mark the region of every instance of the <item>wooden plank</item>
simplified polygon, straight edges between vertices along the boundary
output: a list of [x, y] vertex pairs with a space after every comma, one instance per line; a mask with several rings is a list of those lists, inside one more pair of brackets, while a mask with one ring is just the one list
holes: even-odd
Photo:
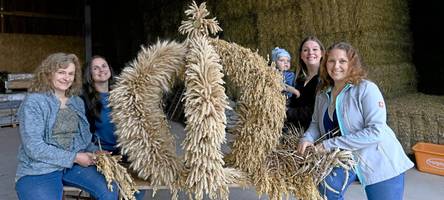
[[[154, 187], [149, 184], [149, 181], [144, 180], [138, 177], [133, 177], [136, 175], [132, 175], [135, 182], [138, 190], [147, 190], [154, 189]], [[229, 184], [228, 187], [231, 188], [245, 188], [250, 186], [245, 186], [245, 187], [241, 185], [237, 184]], [[157, 186], [156, 189], [170, 189], [166, 186]]]
[[5, 87], [7, 90], [18, 89], [26, 89], [30, 87], [32, 83], [32, 80], [30, 79], [23, 79], [25, 80], [20, 80], [6, 81], [5, 83]]

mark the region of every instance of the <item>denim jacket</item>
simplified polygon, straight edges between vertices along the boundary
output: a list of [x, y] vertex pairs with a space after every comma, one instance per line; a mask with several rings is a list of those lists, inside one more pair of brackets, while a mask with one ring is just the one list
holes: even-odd
[[[337, 97], [335, 105], [339, 126], [342, 136], [331, 138], [322, 142], [323, 146], [328, 150], [335, 148], [352, 151], [355, 160], [358, 164], [355, 170], [361, 182], [364, 186], [369, 185], [393, 178], [411, 168], [414, 164], [409, 160], [391, 128], [386, 124], [386, 109], [384, 100], [381, 93], [376, 84], [367, 80], [364, 80], [357, 85], [347, 84]], [[323, 122], [324, 114], [331, 101], [327, 93], [331, 88], [317, 95], [314, 111], [309, 129], [305, 132], [303, 140], [314, 142], [318, 138], [325, 133]]]
[[72, 148], [67, 151], [61, 148], [58, 144], [52, 137], [52, 132], [60, 106], [60, 102], [53, 93], [31, 93], [23, 101], [18, 111], [19, 123], [20, 123], [19, 130], [21, 141], [18, 154], [18, 165], [16, 175], [16, 180], [23, 176], [30, 175], [41, 175], [61, 170], [72, 167], [77, 152], [92, 152], [98, 149], [91, 142], [92, 135], [89, 130], [89, 125], [85, 115], [85, 111], [83, 102], [79, 97], [75, 96], [69, 98], [66, 105], [78, 115], [79, 121], [78, 133], [74, 138]]

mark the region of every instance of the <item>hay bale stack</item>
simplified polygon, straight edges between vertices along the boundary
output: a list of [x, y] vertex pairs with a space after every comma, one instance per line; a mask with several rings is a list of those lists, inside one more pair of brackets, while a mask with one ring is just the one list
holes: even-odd
[[84, 41], [82, 37], [64, 36], [42, 35], [20, 34], [14, 34], [0, 33], [0, 56], [0, 70], [15, 73], [32, 73], [41, 62], [45, 58], [50, 54], [57, 52], [64, 52], [76, 54], [80, 60], [84, 60]]
[[434, 96], [417, 93], [413, 93], [411, 94], [405, 95], [399, 98], [390, 99], [386, 102], [388, 110], [388, 119], [390, 127], [396, 132], [399, 140], [407, 153], [411, 153], [411, 147], [419, 141], [429, 142], [437, 144], [444, 144], [444, 96]]
[[[224, 30], [224, 40], [229, 41], [235, 42], [241, 44], [246, 47], [253, 49], [258, 49], [258, 29], [256, 28], [257, 20], [257, 16], [254, 14], [251, 14], [237, 18], [233, 18], [227, 22], [222, 21], [222, 27], [225, 23], [230, 24]], [[248, 35], [252, 37], [242, 37], [244, 35]]]
[[[300, 38], [299, 32], [300, 32], [299, 28], [300, 22], [296, 19], [300, 18], [299, 13], [295, 12], [293, 7], [289, 7], [280, 10], [262, 11], [258, 13], [258, 21], [257, 26], [259, 31], [258, 35], [259, 43], [259, 53], [265, 57], [270, 54], [272, 49], [277, 46], [287, 49], [294, 58], [296, 58], [296, 54], [299, 46], [298, 38]], [[296, 66], [297, 59], [292, 59], [292, 66]]]
[[[229, 0], [221, 2], [210, 1], [209, 5], [213, 5], [215, 13], [225, 31], [222, 38], [226, 39], [251, 48], [257, 48], [260, 55], [266, 57], [274, 46], [280, 46], [286, 48], [291, 54], [296, 55], [301, 40], [308, 35], [317, 35], [327, 47], [337, 41], [348, 41], [359, 50], [369, 70], [370, 78], [377, 82], [384, 92], [386, 97], [393, 97], [414, 91], [416, 83], [414, 74], [415, 70], [413, 66], [411, 57], [412, 47], [411, 37], [409, 30], [408, 2], [400, 0], [365, 0], [361, 1], [347, 0], [338, 1], [324, 0], [304, 0], [298, 1], [280, 0], [276, 1], [266, 0], [258, 2], [250, 0], [239, 1]], [[391, 72], [380, 76], [371, 74], [381, 74], [381, 71]], [[292, 64], [296, 66], [295, 58]], [[392, 80], [401, 80], [396, 82]]]

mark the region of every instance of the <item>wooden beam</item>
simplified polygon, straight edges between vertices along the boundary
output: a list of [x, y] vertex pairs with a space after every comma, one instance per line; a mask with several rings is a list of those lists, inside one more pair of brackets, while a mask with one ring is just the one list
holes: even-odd
[[46, 14], [33, 12], [17, 11], [5, 11], [1, 10], [0, 13], [0, 15], [7, 16], [15, 16], [28, 17], [41, 18], [52, 19], [71, 20], [77, 21], [79, 20], [83, 20], [80, 18], [62, 15]]

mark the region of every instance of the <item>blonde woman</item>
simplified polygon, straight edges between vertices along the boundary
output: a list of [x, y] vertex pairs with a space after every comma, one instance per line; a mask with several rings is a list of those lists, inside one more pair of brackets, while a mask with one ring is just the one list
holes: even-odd
[[93, 153], [98, 149], [91, 142], [91, 135], [85, 113], [83, 101], [78, 97], [81, 87], [81, 70], [78, 58], [74, 54], [56, 53], [48, 56], [36, 70], [34, 81], [28, 95], [23, 102], [18, 112], [20, 127], [19, 131], [21, 139], [18, 155], [18, 164], [16, 176], [16, 189], [19, 200], [44, 199], [62, 199], [63, 185], [74, 186], [82, 189], [91, 194], [94, 198], [102, 200], [114, 200], [118, 198], [118, 190], [114, 184], [113, 192], [109, 191], [104, 176], [97, 171], [95, 165], [95, 157]]

